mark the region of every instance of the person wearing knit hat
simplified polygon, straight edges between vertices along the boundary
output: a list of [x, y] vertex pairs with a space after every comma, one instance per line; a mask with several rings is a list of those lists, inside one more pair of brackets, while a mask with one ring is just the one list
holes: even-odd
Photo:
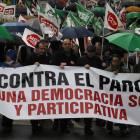
[[[22, 67], [22, 65], [17, 62], [16, 63], [16, 59], [17, 55], [15, 51], [11, 49], [9, 49], [6, 53], [6, 61], [5, 62], [0, 64], [0, 67], [5, 68], [5, 67], [10, 68]], [[13, 120], [6, 117], [7, 116], [2, 116], [2, 128], [4, 132], [7, 132], [12, 131], [12, 126], [13, 128], [12, 122], [13, 124]]]
[[13, 68], [17, 67], [21, 67], [22, 65], [17, 62], [16, 61], [17, 54], [14, 50], [10, 49], [6, 52], [6, 61], [5, 62], [0, 64], [0, 68], [1, 67], [5, 68], [3, 67], [9, 67]]
[[110, 53], [110, 48], [108, 46], [104, 45], [103, 48], [103, 56], [100, 57], [102, 62], [102, 68], [103, 70], [110, 66], [112, 58], [112, 55]]

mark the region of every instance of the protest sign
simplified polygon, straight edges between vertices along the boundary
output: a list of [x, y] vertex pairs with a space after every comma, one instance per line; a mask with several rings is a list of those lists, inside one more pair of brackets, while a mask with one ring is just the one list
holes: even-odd
[[22, 39], [28, 46], [35, 48], [35, 47], [37, 43], [38, 42], [44, 38], [40, 36], [34, 32], [26, 28], [25, 28]]
[[68, 66], [62, 69], [57, 66], [43, 65], [38, 66], [34, 65], [13, 69], [15, 68], [8, 69], [10, 68], [0, 68], [1, 73], [0, 76], [0, 113], [12, 119], [41, 119], [64, 118], [90, 118], [94, 117], [119, 123], [131, 124], [136, 125], [140, 125], [139, 112], [140, 102], [140, 98], [139, 94], [140, 90], [140, 82], [138, 74], [132, 74], [126, 73], [115, 75], [114, 73], [101, 70], [94, 68], [86, 69], [83, 67], [72, 67]]
[[112, 9], [108, 4], [107, 2], [106, 6], [106, 10], [104, 24], [104, 28], [107, 28], [111, 30], [119, 30], [124, 29], [124, 26], [117, 16]]

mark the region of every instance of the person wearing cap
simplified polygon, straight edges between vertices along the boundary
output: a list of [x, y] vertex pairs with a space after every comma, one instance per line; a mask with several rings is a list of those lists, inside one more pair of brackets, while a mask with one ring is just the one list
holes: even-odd
[[10, 68], [22, 67], [22, 65], [16, 61], [17, 55], [17, 54], [14, 50], [10, 49], [6, 52], [6, 61], [5, 62], [0, 64], [0, 67], [12, 67]]
[[[87, 46], [87, 53], [86, 55], [79, 58], [77, 62], [78, 67], [79, 66], [83, 66], [87, 69], [90, 69], [90, 67], [94, 67], [100, 69], [101, 69], [102, 65], [101, 67], [101, 59], [99, 57], [95, 56], [96, 48], [94, 45], [91, 45]], [[94, 131], [91, 129], [92, 125], [92, 118], [84, 118], [85, 128], [84, 126], [85, 134], [90, 135], [94, 134]]]
[[103, 56], [100, 56], [102, 63], [102, 68], [103, 70], [110, 66], [112, 58], [112, 55], [110, 53], [110, 48], [108, 46], [104, 45], [103, 48]]
[[86, 55], [79, 58], [77, 62], [77, 65], [80, 66], [85, 66], [85, 68], [89, 69], [90, 67], [94, 67], [100, 69], [102, 68], [101, 63], [101, 61], [99, 57], [95, 56], [96, 48], [94, 45], [90, 45], [88, 46], [87, 47], [87, 54]]
[[[22, 65], [20, 63], [16, 62], [17, 54], [14, 50], [10, 49], [6, 52], [6, 61], [5, 62], [0, 64], [0, 67], [6, 68], [4, 67], [9, 68], [13, 68], [22, 67]], [[2, 128], [4, 132], [8, 132], [13, 130], [12, 129], [13, 125], [12, 126], [13, 120], [8, 118], [4, 116], [2, 116]]]

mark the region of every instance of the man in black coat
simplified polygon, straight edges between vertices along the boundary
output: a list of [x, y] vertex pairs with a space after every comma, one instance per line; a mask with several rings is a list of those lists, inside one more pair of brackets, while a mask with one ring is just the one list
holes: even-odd
[[[77, 57], [74, 53], [74, 52], [71, 48], [71, 41], [68, 39], [64, 39], [61, 50], [55, 53], [53, 56], [51, 63], [53, 65], [59, 66], [60, 68], [64, 69], [64, 66], [75, 66], [77, 61]], [[69, 133], [71, 131], [67, 130], [67, 127], [68, 119], [56, 119], [54, 121], [53, 129], [56, 130], [57, 130], [58, 126], [58, 121], [60, 120], [61, 122], [60, 126], [61, 130], [61, 132], [65, 133]]]
[[[24, 64], [24, 66], [33, 65], [34, 65], [34, 64], [39, 66], [40, 64], [44, 64], [49, 65], [50, 63], [48, 56], [46, 56], [44, 55], [45, 51], [45, 46], [43, 42], [38, 42], [36, 45], [35, 50], [36, 48], [36, 51], [30, 55], [27, 59]], [[42, 128], [37, 126], [39, 125], [38, 124], [39, 120], [31, 120], [32, 128], [32, 132], [35, 133], [38, 131], [42, 131]]]
[[41, 63], [39, 64], [50, 64], [48, 56], [46, 56], [44, 55], [45, 51], [45, 46], [43, 42], [38, 42], [36, 45], [35, 50], [36, 48], [35, 52], [30, 55], [25, 62], [24, 65], [25, 66], [37, 64]]
[[80, 66], [85, 66], [85, 68], [89, 69], [90, 67], [94, 67], [100, 69], [101, 69], [102, 65], [101, 67], [101, 61], [99, 57], [95, 56], [96, 47], [94, 45], [91, 45], [87, 46], [87, 54], [84, 56], [79, 58], [77, 62], [77, 65]]
[[[102, 65], [101, 67], [101, 59], [99, 57], [95, 56], [96, 47], [94, 45], [91, 45], [87, 46], [87, 54], [84, 56], [78, 59], [77, 64], [79, 66], [83, 66], [88, 69], [91, 67], [92, 67], [96, 68], [101, 69]], [[92, 125], [92, 118], [84, 118], [85, 128], [84, 127], [85, 133], [89, 135], [94, 134], [94, 131], [91, 129]]]

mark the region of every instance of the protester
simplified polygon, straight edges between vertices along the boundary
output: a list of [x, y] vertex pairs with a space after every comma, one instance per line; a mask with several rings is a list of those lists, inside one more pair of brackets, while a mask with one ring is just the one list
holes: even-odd
[[[96, 47], [94, 45], [90, 45], [88, 46], [87, 47], [87, 54], [84, 56], [79, 58], [77, 62], [78, 67], [79, 66], [83, 66], [88, 69], [91, 67], [95, 67], [96, 68], [101, 69], [101, 62], [100, 57], [99, 59], [96, 55], [95, 57]], [[94, 132], [91, 128], [92, 126], [92, 118], [84, 118], [85, 128], [84, 126], [85, 134], [91, 135], [95, 133]]]
[[133, 69], [133, 72], [136, 73], [140, 73], [140, 58], [139, 56], [139, 60], [138, 64], [135, 65]]
[[111, 60], [112, 60], [112, 56], [110, 52], [110, 48], [108, 46], [104, 45], [103, 48], [103, 53], [102, 54], [104, 55], [100, 56], [102, 63], [102, 68], [103, 70], [110, 66]]
[[138, 64], [139, 60], [138, 58], [140, 55], [140, 53], [136, 53], [136, 52], [130, 56], [129, 58], [129, 62], [132, 66], [136, 66], [134, 65]]
[[[112, 72], [116, 75], [119, 73], [127, 73], [125, 72], [129, 73], [130, 72], [128, 68], [125, 70], [124, 71], [122, 67], [121, 66], [121, 59], [119, 55], [115, 54], [114, 54], [112, 58], [111, 66], [110, 66], [104, 70], [111, 72]], [[126, 124], [119, 124], [120, 132], [122, 136], [123, 136], [130, 133], [130, 132], [129, 128], [128, 130]], [[113, 122], [107, 121], [107, 132], [108, 134], [112, 134], [113, 126]]]
[[45, 55], [48, 56], [48, 57], [50, 60], [51, 61], [53, 55], [50, 53], [50, 48], [47, 46], [49, 45], [49, 41], [48, 41], [44, 39], [40, 41], [43, 42], [45, 46]]
[[[44, 55], [45, 51], [45, 46], [43, 42], [38, 42], [35, 47], [36, 51], [30, 55], [27, 59], [24, 64], [24, 66], [33, 65], [34, 65], [34, 64], [39, 66], [40, 64], [44, 64], [49, 65], [50, 63], [48, 56], [46, 56]], [[39, 120], [31, 120], [32, 128], [32, 132], [35, 133], [41, 131], [42, 131], [42, 125], [40, 126], [38, 126]]]
[[95, 44], [96, 50], [95, 56], [100, 57], [101, 55], [101, 44], [102, 43], [98, 42]]
[[41, 64], [50, 64], [48, 56], [46, 56], [44, 55], [45, 51], [45, 46], [43, 42], [38, 42], [35, 47], [36, 51], [37, 52], [32, 53], [27, 59], [24, 64], [24, 66], [36, 64], [40, 63]]
[[72, 47], [72, 48], [74, 51], [75, 55], [79, 58], [80, 56], [79, 51], [80, 47], [76, 44], [75, 43]]
[[[6, 51], [6, 61], [5, 62], [0, 64], [0, 67], [7, 68], [13, 68], [22, 67], [22, 65], [17, 62], [16, 63], [16, 59], [17, 55], [15, 51], [11, 49], [7, 50], [9, 51]], [[4, 116], [2, 118], [2, 128], [4, 132], [7, 132], [12, 131], [13, 127], [12, 122], [13, 124], [13, 120], [8, 118]]]
[[[63, 40], [62, 49], [61, 47], [60, 51], [56, 52], [53, 57], [52, 60], [51, 64], [54, 65], [56, 65], [60, 67], [60, 68], [64, 68], [64, 66], [75, 66], [77, 61], [77, 57], [74, 53], [73, 49], [71, 49], [71, 41], [69, 39], [65, 39]], [[57, 130], [58, 126], [58, 121], [61, 120], [60, 126], [61, 130], [61, 132], [66, 133], [70, 133], [69, 129], [68, 131], [67, 129], [68, 119], [56, 119], [54, 120], [53, 129], [56, 130]]]
[[6, 61], [5, 62], [0, 64], [0, 67], [12, 67], [10, 68], [21, 67], [22, 65], [20, 63], [16, 62], [16, 59], [17, 55], [15, 51], [11, 49], [10, 48], [7, 52], [6, 50]]
[[[127, 55], [129, 55], [127, 51], [126, 51], [122, 53], [124, 54], [123, 55], [121, 59], [121, 65], [124, 70], [128, 68], [129, 68], [130, 72], [133, 73], [133, 67], [130, 63], [129, 60], [129, 56]], [[127, 57], [128, 57], [128, 58], [127, 59]], [[127, 63], [127, 61], [128, 61], [128, 62]]]

